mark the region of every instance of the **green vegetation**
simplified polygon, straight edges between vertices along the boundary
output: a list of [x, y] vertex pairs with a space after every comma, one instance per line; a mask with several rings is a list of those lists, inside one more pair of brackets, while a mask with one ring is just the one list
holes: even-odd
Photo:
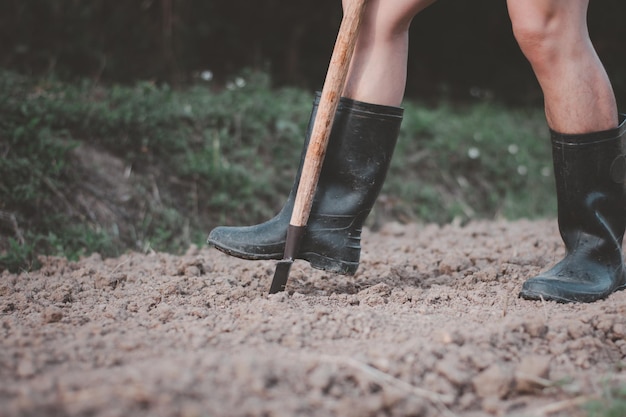
[[609, 387], [605, 388], [603, 394], [600, 399], [594, 400], [588, 403], [585, 407], [589, 417], [621, 417], [626, 415], [626, 384], [622, 384], [614, 387]]
[[540, 109], [505, 108], [489, 102], [481, 102], [463, 106], [441, 103], [432, 109], [412, 102], [406, 104], [406, 118], [403, 127], [403, 133], [394, 163], [387, 192], [402, 199], [418, 217], [429, 221], [446, 222], [454, 218], [488, 218], [501, 216], [507, 218], [554, 216], [556, 208], [553, 183], [549, 138], [543, 114]]
[[[272, 87], [268, 75], [247, 71], [220, 88], [204, 83], [177, 89], [144, 81], [131, 86], [105, 86], [89, 81], [71, 84], [51, 78], [32, 78], [0, 70], [0, 267], [15, 270], [37, 268], [37, 255], [58, 255], [75, 258], [99, 251], [103, 256], [114, 256], [128, 250], [182, 252], [191, 244], [203, 244], [209, 229], [219, 224], [251, 224], [267, 219], [280, 208], [292, 184], [311, 107], [312, 93], [301, 89]], [[547, 129], [540, 109], [510, 108], [485, 100], [461, 105], [443, 102], [433, 106], [411, 101], [406, 103], [405, 121], [394, 161], [379, 203], [369, 221], [372, 228], [387, 220], [435, 222], [464, 221], [476, 218], [554, 216], [555, 206]]]

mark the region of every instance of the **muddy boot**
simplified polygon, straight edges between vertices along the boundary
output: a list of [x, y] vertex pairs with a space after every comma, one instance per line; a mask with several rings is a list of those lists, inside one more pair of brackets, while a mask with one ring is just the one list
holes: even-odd
[[[359, 262], [361, 229], [382, 187], [397, 139], [404, 109], [395, 107], [378, 105], [342, 98], [338, 106], [307, 227], [296, 258], [306, 260], [315, 268], [342, 274], [355, 274]], [[211, 232], [208, 238], [209, 244], [230, 255], [245, 259], [257, 260], [266, 259], [283, 259], [285, 240], [312, 126], [310, 122], [296, 178], [290, 194], [282, 210], [272, 219], [259, 225], [244, 227], [218, 227]], [[314, 120], [319, 99], [318, 93], [310, 120]]]
[[622, 244], [626, 223], [626, 196], [625, 192], [626, 170], [626, 116], [621, 115], [619, 128], [588, 134], [569, 135], [551, 132], [554, 165], [557, 193], [559, 230], [566, 247], [566, 257], [550, 269], [524, 283], [520, 296], [529, 299], [543, 299], [564, 302], [592, 302], [606, 297], [615, 291], [626, 288], [626, 276], [622, 252]]

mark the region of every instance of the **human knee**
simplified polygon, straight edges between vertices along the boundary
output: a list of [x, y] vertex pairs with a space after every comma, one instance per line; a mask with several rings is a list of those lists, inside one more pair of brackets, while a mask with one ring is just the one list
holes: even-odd
[[549, 62], [569, 50], [571, 45], [576, 45], [580, 39], [586, 35], [586, 24], [585, 19], [586, 9], [580, 1], [565, 3], [557, 0], [551, 1], [509, 0], [509, 13], [515, 38], [524, 54], [533, 65]]
[[[414, 16], [420, 11], [435, 1], [433, 0], [396, 0], [392, 1], [384, 0], [370, 0], [367, 4], [363, 18], [362, 29], [363, 38], [369, 38], [370, 41], [381, 41], [385, 42], [400, 37], [405, 36], [408, 32], [410, 24]], [[343, 0], [343, 6], [345, 10], [348, 7], [350, 0]]]
[[548, 58], [558, 46], [554, 25], [549, 16], [537, 16], [521, 18], [512, 16], [511, 21], [514, 35], [517, 42], [525, 56], [532, 62], [541, 62]]

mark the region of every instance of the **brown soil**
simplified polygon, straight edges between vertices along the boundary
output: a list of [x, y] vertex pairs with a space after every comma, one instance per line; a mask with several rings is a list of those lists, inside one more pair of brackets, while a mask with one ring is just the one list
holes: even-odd
[[626, 290], [591, 305], [568, 305], [520, 300], [517, 296], [522, 281], [562, 257], [563, 250], [554, 221], [497, 221], [444, 226], [388, 224], [376, 233], [364, 231], [362, 262], [356, 277], [336, 276], [313, 270], [304, 261], [293, 264], [287, 293], [267, 295], [276, 262], [241, 261], [209, 248], [194, 248], [182, 257], [158, 253], [125, 255], [113, 260], [92, 256], [75, 263], [56, 258], [45, 259], [42, 270], [14, 275], [4, 272], [0, 281], [0, 415], [5, 416], [448, 416], [506, 415], [511, 416], [583, 415], [577, 406], [602, 394], [611, 386], [626, 383]]

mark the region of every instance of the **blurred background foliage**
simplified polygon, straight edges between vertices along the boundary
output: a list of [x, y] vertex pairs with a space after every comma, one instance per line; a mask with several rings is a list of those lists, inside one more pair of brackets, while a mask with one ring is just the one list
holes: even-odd
[[[173, 84], [187, 83], [203, 71], [211, 71], [218, 83], [245, 68], [267, 71], [276, 85], [318, 88], [323, 79], [341, 16], [340, 0], [319, 0], [304, 2], [229, 0], [133, 0], [118, 2], [103, 0], [3, 0], [0, 4], [0, 66], [18, 71], [36, 74], [52, 72], [65, 78], [78, 76], [120, 82], [151, 80]], [[494, 95], [501, 100], [516, 103], [537, 103], [541, 99], [534, 77], [513, 38], [504, 0], [440, 0], [416, 17], [411, 32], [411, 50], [407, 97], [440, 97], [443, 93], [457, 99], [473, 94]], [[591, 1], [589, 24], [594, 43], [612, 79], [621, 100], [626, 93], [626, 60], [622, 48], [626, 35], [626, 3], [622, 0]]]
[[[308, 89], [272, 86], [270, 77], [265, 72], [241, 71], [221, 88], [215, 88], [209, 81], [176, 88], [150, 82], [104, 85], [89, 80], [70, 82], [50, 77], [28, 76], [0, 69], [0, 268], [13, 270], [37, 268], [39, 255], [59, 255], [74, 259], [97, 251], [103, 256], [116, 256], [127, 250], [146, 252], [154, 250], [180, 253], [193, 244], [202, 246], [210, 229], [220, 224], [243, 225], [266, 221], [279, 210], [289, 192], [299, 161], [313, 96]], [[512, 107], [482, 98], [464, 104], [442, 99], [436, 105], [408, 100], [401, 136], [383, 192], [367, 225], [373, 229], [388, 221], [411, 222], [466, 222], [474, 219], [554, 216], [555, 210], [549, 143], [542, 110], [532, 106]]]

